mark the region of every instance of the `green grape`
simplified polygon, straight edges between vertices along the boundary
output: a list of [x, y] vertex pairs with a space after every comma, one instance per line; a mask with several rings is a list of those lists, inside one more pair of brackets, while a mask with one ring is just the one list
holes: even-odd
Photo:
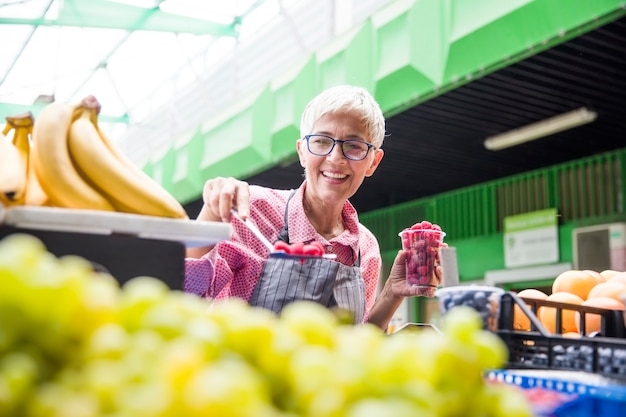
[[21, 338], [23, 332], [27, 326], [27, 322], [14, 319], [20, 317], [21, 311], [16, 306], [7, 304], [0, 304], [0, 355], [11, 350], [11, 348], [17, 344]]
[[481, 330], [482, 330], [482, 320], [475, 310], [466, 306], [460, 305], [449, 310], [443, 318], [443, 329], [445, 334], [460, 341], [467, 342], [471, 339], [472, 335]]
[[483, 330], [479, 315], [472, 309], [455, 308], [445, 315], [442, 334], [427, 332], [386, 335], [373, 325], [347, 325], [330, 310], [312, 302], [290, 303], [279, 316], [262, 309], [251, 307], [243, 300], [211, 301], [169, 289], [162, 281], [149, 277], [137, 277], [120, 287], [111, 275], [93, 273], [87, 261], [76, 257], [55, 258], [37, 241], [23, 235], [0, 243], [0, 278], [4, 285], [0, 295], [0, 415], [23, 415], [27, 417], [214, 417], [366, 417], [374, 416], [501, 417], [531, 417], [530, 407], [524, 395], [484, 381], [484, 370], [501, 366], [506, 362], [507, 348], [497, 336]]
[[250, 366], [235, 357], [223, 358], [200, 369], [183, 389], [182, 393], [187, 412], [185, 417], [214, 416], [251, 417], [256, 416], [256, 410], [264, 408], [269, 404], [269, 390], [260, 375]]
[[91, 394], [84, 392], [77, 392], [70, 387], [61, 383], [55, 383], [51, 382], [42, 386], [27, 404], [26, 417], [100, 417], [100, 409], [97, 401]]
[[333, 375], [332, 368], [334, 361], [334, 356], [332, 351], [325, 347], [317, 345], [305, 345], [300, 348], [292, 357], [288, 365], [290, 381], [294, 395], [298, 397], [302, 396], [306, 396], [322, 388], [326, 385]]
[[93, 332], [84, 345], [81, 354], [81, 360], [86, 361], [97, 359], [119, 359], [130, 349], [131, 335], [120, 325], [116, 323], [110, 323], [102, 325]]
[[189, 338], [196, 341], [202, 345], [207, 359], [209, 362], [220, 356], [220, 351], [225, 342], [225, 332], [217, 324], [210, 320], [203, 315], [200, 315], [189, 319], [182, 330], [182, 337]]
[[478, 366], [482, 369], [497, 369], [503, 367], [506, 363], [508, 359], [508, 349], [502, 339], [497, 335], [488, 331], [482, 331], [474, 334], [471, 341], [471, 349], [477, 353], [477, 358]]
[[167, 383], [157, 379], [153, 378], [129, 384], [126, 384], [123, 388], [116, 391], [116, 408], [130, 415], [146, 417], [159, 417], [167, 413], [173, 403], [175, 394]]
[[154, 278], [142, 276], [136, 277], [126, 282], [122, 287], [120, 305], [120, 317], [123, 325], [132, 331], [134, 331], [141, 328], [143, 319], [146, 312], [152, 307], [162, 302], [167, 299], [170, 292], [169, 287], [163, 282]]
[[210, 362], [207, 357], [207, 353], [202, 345], [199, 341], [188, 338], [180, 337], [164, 345], [161, 353], [159, 362], [156, 366], [156, 377], [161, 380], [168, 381], [169, 384], [179, 392], [196, 374], [196, 372]]
[[103, 412], [110, 412], [118, 408], [117, 401], [118, 392], [124, 389], [130, 379], [128, 375], [120, 362], [109, 359], [95, 359], [83, 364], [81, 385], [84, 390], [91, 393], [97, 400]]
[[25, 269], [30, 269], [39, 262], [40, 257], [47, 251], [43, 243], [38, 239], [32, 235], [20, 233], [16, 233], [7, 236], [0, 241], [0, 264], [3, 268], [8, 268], [16, 270]]
[[224, 326], [225, 334], [225, 347], [240, 354], [249, 361], [253, 363], [257, 363], [261, 360], [260, 356], [268, 354], [274, 339], [275, 327], [277, 321], [275, 316], [268, 310], [260, 309], [253, 314], [247, 314], [246, 320], [231, 320]]
[[427, 408], [423, 408], [403, 399], [395, 398], [387, 399], [365, 399], [354, 404], [347, 410], [346, 417], [379, 417], [383, 416], [404, 417], [413, 417], [417, 416], [424, 417], [436, 417], [438, 414], [432, 411]]
[[0, 415], [17, 415], [21, 414], [21, 405], [25, 403], [35, 388], [40, 376], [40, 370], [37, 361], [27, 353], [15, 352], [0, 358]]
[[338, 326], [338, 318], [328, 309], [317, 303], [305, 301], [290, 303], [281, 312], [280, 320], [281, 324], [288, 327], [291, 331], [302, 336], [307, 344], [317, 344], [327, 346], [333, 346], [335, 332]]
[[507, 385], [499, 383], [490, 383], [486, 384], [483, 396], [479, 399], [479, 403], [486, 415], [497, 417], [533, 417], [535, 414], [530, 403], [519, 387], [511, 385]]

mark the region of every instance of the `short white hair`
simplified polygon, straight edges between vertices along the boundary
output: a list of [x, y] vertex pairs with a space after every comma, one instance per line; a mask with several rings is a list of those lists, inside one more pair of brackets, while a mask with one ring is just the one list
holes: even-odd
[[301, 138], [312, 133], [313, 126], [319, 119], [325, 115], [341, 111], [349, 111], [359, 116], [368, 134], [369, 142], [377, 149], [381, 147], [385, 136], [385, 120], [381, 108], [372, 95], [363, 87], [348, 85], [339, 85], [327, 89], [323, 91], [311, 100], [304, 109], [301, 120], [300, 127]]

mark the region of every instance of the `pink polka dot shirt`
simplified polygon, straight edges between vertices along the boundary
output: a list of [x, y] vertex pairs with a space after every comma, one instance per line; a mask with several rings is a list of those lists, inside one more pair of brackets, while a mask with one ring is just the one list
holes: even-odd
[[[232, 219], [233, 233], [230, 239], [219, 243], [209, 252], [200, 259], [186, 258], [185, 291], [213, 299], [236, 297], [249, 300], [259, 279], [269, 252], [266, 248], [239, 219]], [[325, 247], [327, 253], [333, 253], [337, 255], [336, 261], [350, 266], [354, 265], [360, 252], [360, 267], [365, 286], [366, 308], [366, 319], [375, 299], [381, 267], [380, 251], [377, 240], [369, 230], [358, 222], [357, 212], [349, 202], [344, 203], [343, 213], [344, 233], [328, 241], [315, 230], [306, 217], [302, 202], [306, 181], [296, 191], [289, 203], [288, 217], [289, 243], [318, 241]], [[250, 219], [271, 242], [276, 241], [284, 223], [285, 209], [291, 190], [278, 190], [257, 186], [250, 186]]]

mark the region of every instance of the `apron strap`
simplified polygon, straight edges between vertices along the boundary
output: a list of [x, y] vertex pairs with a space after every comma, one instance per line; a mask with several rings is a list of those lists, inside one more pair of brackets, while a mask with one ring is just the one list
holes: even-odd
[[288, 207], [289, 203], [296, 191], [294, 188], [290, 194], [288, 198], [285, 210], [284, 217], [284, 224], [282, 229], [279, 233], [277, 239], [285, 242], [288, 244], [290, 243], [289, 239], [288, 226]]

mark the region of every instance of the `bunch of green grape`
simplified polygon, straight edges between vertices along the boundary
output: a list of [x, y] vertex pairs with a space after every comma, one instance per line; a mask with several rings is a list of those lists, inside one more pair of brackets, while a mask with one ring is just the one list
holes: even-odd
[[442, 335], [433, 331], [388, 336], [372, 325], [343, 325], [336, 314], [319, 305], [302, 301], [288, 305], [279, 318], [266, 310], [251, 307], [241, 300], [213, 302], [169, 289], [163, 282], [149, 277], [137, 277], [120, 287], [112, 276], [94, 272], [86, 260], [72, 256], [58, 258], [48, 253], [42, 243], [30, 235], [13, 234], [0, 242], [0, 416], [53, 417], [192, 417], [201, 416], [238, 417], [374, 417], [533, 416], [525, 396], [513, 386], [485, 382], [484, 370], [503, 366], [507, 350], [498, 336], [482, 330], [480, 317], [472, 310], [456, 309], [445, 316]]

